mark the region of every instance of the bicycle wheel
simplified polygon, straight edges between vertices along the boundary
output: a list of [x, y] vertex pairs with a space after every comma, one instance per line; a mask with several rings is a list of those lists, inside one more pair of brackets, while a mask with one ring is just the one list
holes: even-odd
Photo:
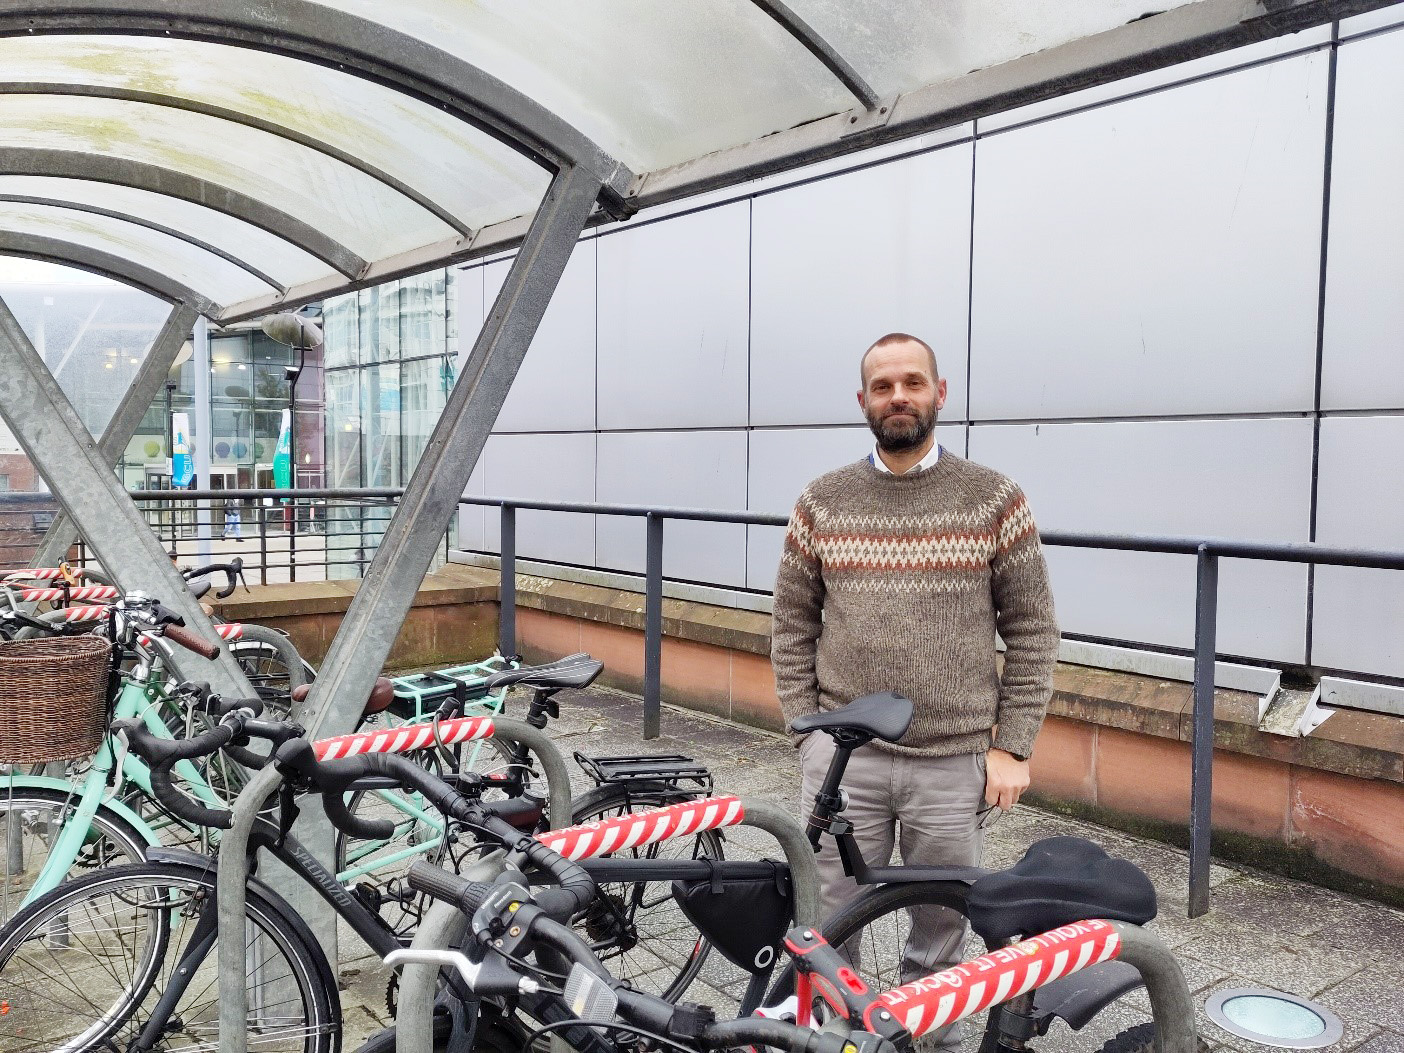
[[[637, 988], [672, 1001], [679, 999], [701, 971], [712, 947], [681, 910], [673, 896], [670, 882], [601, 883], [599, 896], [574, 922], [614, 975], [632, 983]], [[575, 804], [573, 819], [578, 824], [620, 816], [633, 812], [697, 799], [699, 794], [661, 784], [630, 787], [607, 783], [581, 796]], [[724, 858], [723, 843], [717, 831], [705, 831], [690, 838], [674, 839], [628, 851], [627, 857], [649, 859]]]
[[273, 629], [255, 624], [243, 624], [241, 637], [229, 643], [229, 649], [265, 705], [265, 718], [272, 720], [288, 719], [291, 711], [291, 691], [315, 679], [315, 671], [302, 658], [289, 637]]
[[[164, 1051], [215, 1051], [218, 1047], [218, 954], [212, 926], [216, 915], [214, 873], [197, 866], [180, 864], [139, 864], [105, 869], [58, 888], [18, 913], [0, 936], [0, 985], [8, 1010], [0, 1015], [0, 1047], [11, 1053], [124, 1049], [149, 1025], [159, 1037], [152, 1048]], [[246, 908], [246, 950], [250, 1010], [247, 1025], [251, 1048], [282, 1053], [336, 1053], [340, 1036], [340, 1008], [334, 975], [308, 928], [285, 904], [250, 888]], [[171, 1010], [154, 1019], [156, 1005], [169, 990], [174, 1000]]]
[[[80, 799], [75, 793], [52, 788], [13, 785], [0, 778], [0, 924], [7, 922], [18, 910], [46, 864], [62, 827], [71, 821]], [[100, 804], [91, 822], [89, 832], [67, 876], [71, 877], [91, 868], [143, 861], [147, 840], [135, 827], [112, 808]]]

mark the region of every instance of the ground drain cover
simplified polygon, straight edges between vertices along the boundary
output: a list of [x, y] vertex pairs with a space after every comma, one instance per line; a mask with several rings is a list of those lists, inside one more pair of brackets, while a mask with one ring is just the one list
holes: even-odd
[[1210, 1020], [1231, 1034], [1270, 1046], [1294, 1049], [1313, 1049], [1337, 1043], [1343, 1035], [1343, 1024], [1336, 1015], [1326, 1008], [1295, 996], [1260, 988], [1221, 990], [1208, 1000], [1205, 1009]]

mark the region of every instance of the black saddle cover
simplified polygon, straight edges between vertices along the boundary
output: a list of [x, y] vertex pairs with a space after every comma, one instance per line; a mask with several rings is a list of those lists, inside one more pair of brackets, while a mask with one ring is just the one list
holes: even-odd
[[973, 930], [988, 942], [1034, 935], [1078, 921], [1101, 918], [1144, 925], [1157, 914], [1156, 892], [1147, 876], [1130, 861], [1109, 857], [1103, 849], [1082, 837], [1051, 837], [1034, 843], [1013, 867], [978, 879], [971, 887], [968, 899], [968, 916]]
[[674, 880], [672, 891], [684, 914], [732, 964], [751, 973], [764, 972], [776, 961], [784, 934], [792, 924], [793, 910], [789, 871], [781, 864], [772, 864], [773, 874], [767, 877], [733, 879], [716, 877], [694, 881]]

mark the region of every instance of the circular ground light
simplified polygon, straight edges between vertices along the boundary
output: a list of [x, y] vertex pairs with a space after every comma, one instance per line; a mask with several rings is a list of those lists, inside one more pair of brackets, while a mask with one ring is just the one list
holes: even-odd
[[1341, 1040], [1344, 1028], [1339, 1018], [1326, 1008], [1295, 996], [1260, 988], [1221, 990], [1206, 1002], [1205, 1011], [1210, 1020], [1233, 1035], [1266, 1045], [1292, 1049], [1313, 1049], [1331, 1045]]

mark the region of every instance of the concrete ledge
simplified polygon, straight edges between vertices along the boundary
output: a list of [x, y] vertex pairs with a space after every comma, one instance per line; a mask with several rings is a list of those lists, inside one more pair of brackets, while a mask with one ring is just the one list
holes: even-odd
[[[403, 669], [440, 664], [447, 665], [491, 655], [497, 648], [498, 604], [498, 578], [494, 573], [450, 564], [424, 579], [393, 646], [386, 667]], [[287, 583], [255, 587], [214, 603], [215, 610], [225, 620], [257, 622], [287, 632], [303, 656], [315, 666], [322, 662], [361, 582], [357, 579], [335, 581]]]

